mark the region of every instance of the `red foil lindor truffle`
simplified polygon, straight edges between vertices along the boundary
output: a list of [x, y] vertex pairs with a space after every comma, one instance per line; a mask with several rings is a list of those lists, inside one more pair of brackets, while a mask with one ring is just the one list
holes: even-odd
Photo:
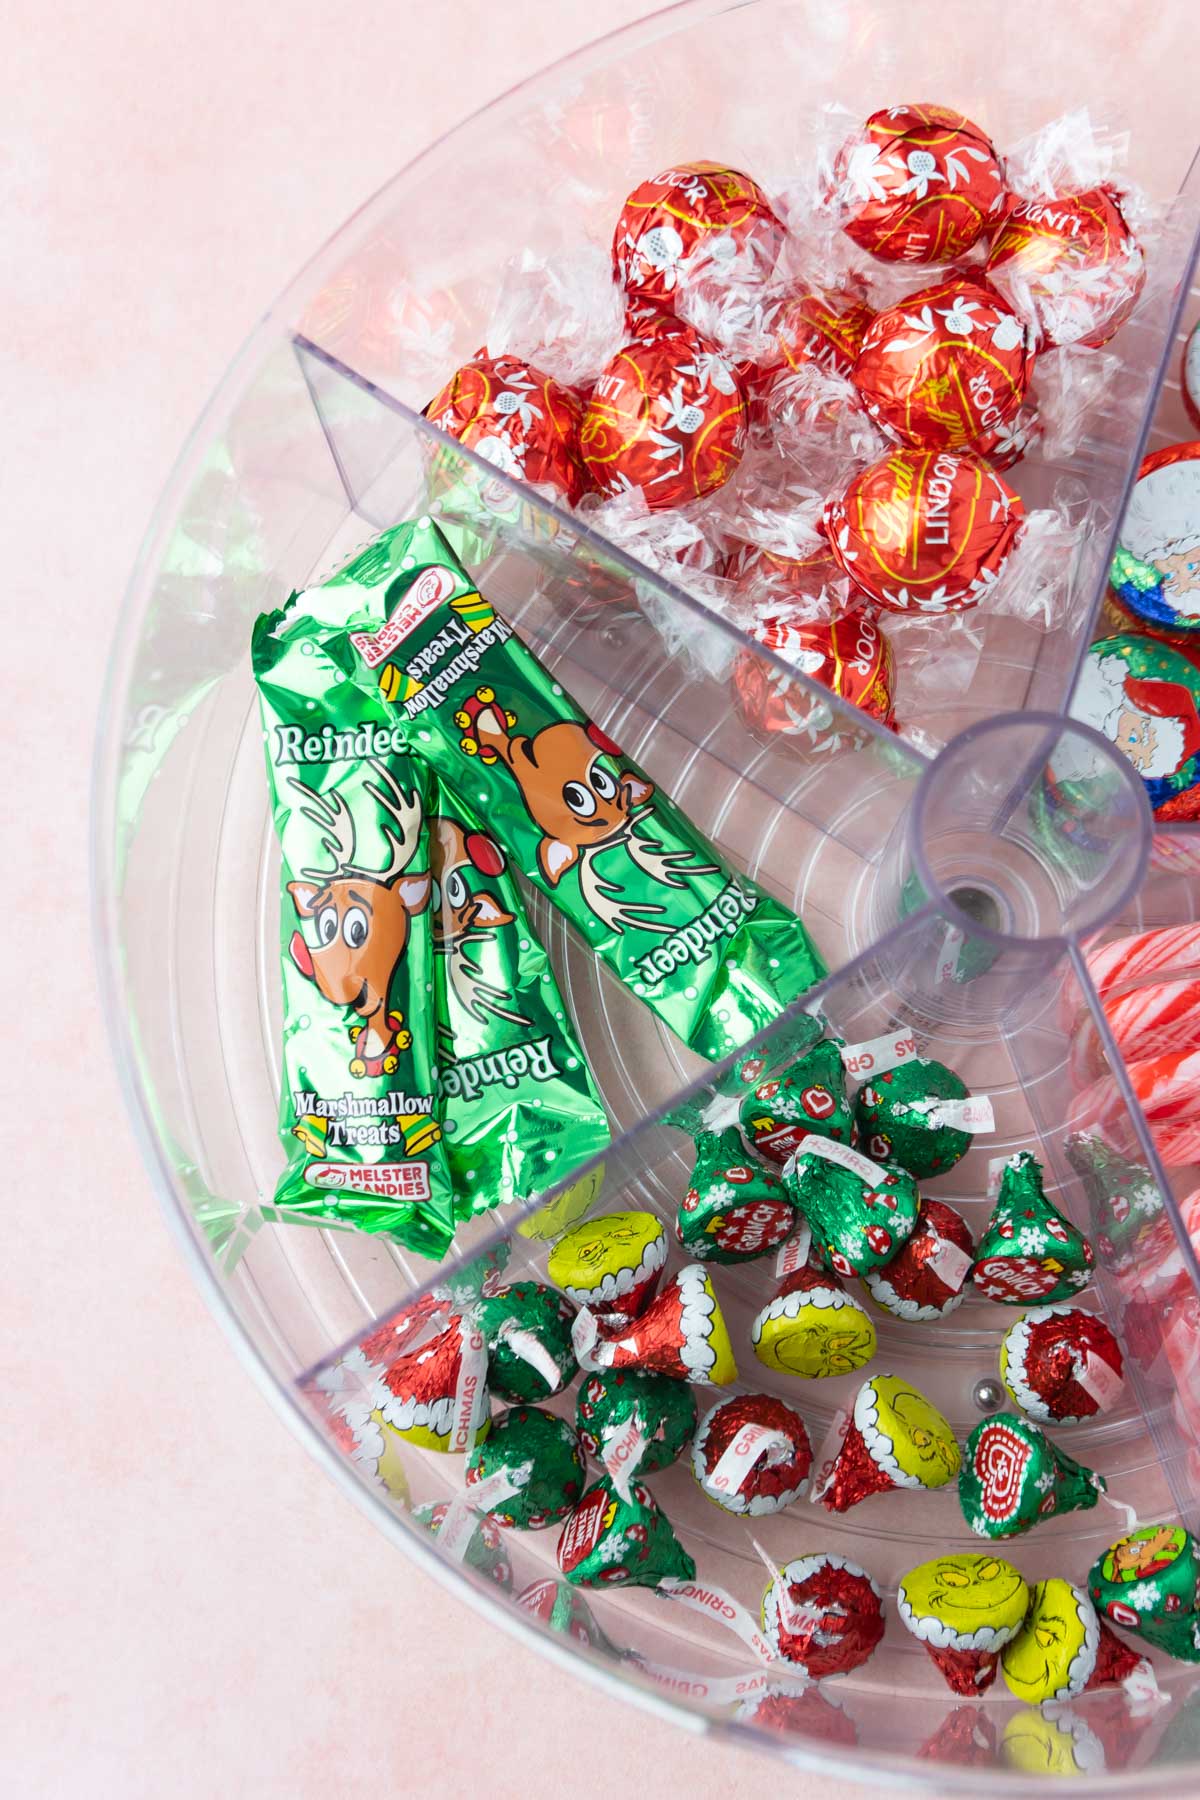
[[809, 362], [834, 373], [849, 375], [860, 351], [865, 333], [875, 317], [873, 309], [858, 295], [847, 290], [814, 291], [798, 294], [786, 303], [778, 319], [776, 333], [784, 364], [795, 372]]
[[[831, 621], [806, 621], [784, 609], [758, 622], [752, 636], [791, 667], [858, 706], [885, 725], [892, 725], [893, 659], [888, 641], [868, 612], [855, 610]], [[746, 723], [760, 732], [807, 733], [836, 736], [836, 722], [821, 716], [827, 711], [820, 702], [809, 702], [797, 684], [750, 651], [740, 652], [732, 676], [735, 700]]]
[[674, 332], [636, 340], [616, 354], [596, 383], [581, 425], [580, 444], [586, 468], [596, 486], [606, 495], [638, 489], [651, 510], [681, 505], [722, 486], [740, 462], [746, 439], [747, 413], [744, 395], [732, 367], [708, 341], [682, 324]]
[[834, 176], [844, 231], [861, 247], [887, 261], [925, 263], [953, 261], [972, 245], [1001, 204], [1004, 178], [996, 151], [982, 130], [959, 112], [933, 104], [900, 105], [874, 113], [840, 151]]
[[955, 275], [878, 313], [866, 331], [851, 377], [870, 417], [888, 434], [908, 445], [931, 448], [970, 449], [990, 437], [1019, 411], [1027, 391], [1031, 364], [1028, 327], [999, 294], [983, 282]]
[[545, 491], [550, 498], [575, 504], [586, 488], [579, 452], [581, 408], [577, 397], [561, 384], [513, 356], [491, 357], [483, 350], [455, 373], [424, 410], [430, 422], [503, 471]]
[[1145, 281], [1145, 259], [1112, 191], [1102, 185], [1080, 193], [1014, 202], [1008, 207], [992, 239], [986, 265], [987, 274], [1019, 310], [1034, 317], [1044, 344], [1098, 347], [1109, 341], [1133, 310]]
[[1021, 500], [986, 461], [970, 453], [899, 448], [855, 476], [843, 494], [827, 501], [823, 520], [833, 552], [854, 584], [878, 604], [900, 612], [940, 613], [970, 608], [986, 595], [1012, 550], [1025, 514]]
[[765, 280], [774, 269], [786, 233], [764, 192], [750, 177], [717, 163], [702, 162], [682, 164], [640, 184], [628, 197], [618, 220], [613, 241], [613, 264], [616, 279], [629, 295], [671, 309], [680, 286], [698, 273], [719, 278], [722, 269], [734, 265], [738, 282]]
[[739, 543], [727, 560], [722, 574], [736, 582], [763, 582], [776, 591], [787, 591], [815, 599], [826, 585], [843, 580], [843, 571], [822, 535], [807, 551], [795, 556], [757, 544]]

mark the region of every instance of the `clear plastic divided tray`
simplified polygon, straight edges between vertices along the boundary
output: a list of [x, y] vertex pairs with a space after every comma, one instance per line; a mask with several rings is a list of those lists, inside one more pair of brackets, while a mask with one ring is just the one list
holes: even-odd
[[[98, 755], [94, 824], [100, 955], [115, 1046], [148, 1161], [198, 1279], [259, 1379], [319, 1456], [402, 1549], [471, 1593], [482, 1614], [573, 1660], [612, 1692], [813, 1767], [985, 1792], [1034, 1791], [1067, 1773], [1086, 1791], [1188, 1792], [1200, 1781], [1200, 1668], [1155, 1658], [1167, 1704], [1140, 1712], [1120, 1689], [1098, 1690], [1048, 1714], [1021, 1708], [1000, 1682], [980, 1700], [958, 1701], [895, 1614], [897, 1578], [943, 1548], [976, 1549], [953, 1492], [890, 1493], [836, 1517], [806, 1503], [750, 1523], [711, 1506], [683, 1460], [649, 1483], [701, 1573], [756, 1612], [771, 1561], [825, 1548], [866, 1565], [887, 1596], [888, 1631], [873, 1659], [768, 1722], [753, 1704], [763, 1672], [728, 1628], [640, 1589], [587, 1591], [588, 1626], [548, 1614], [558, 1531], [505, 1533], [511, 1591], [443, 1555], [413, 1509], [463, 1493], [463, 1463], [310, 1404], [305, 1376], [338, 1362], [376, 1321], [456, 1280], [383, 1239], [280, 1219], [271, 1204], [283, 1158], [276, 1133], [280, 1059], [278, 869], [248, 650], [254, 617], [330, 573], [386, 526], [430, 509], [431, 450], [489, 489], [493, 516], [466, 552], [485, 594], [596, 720], [737, 866], [802, 914], [833, 974], [805, 998], [851, 1043], [903, 1026], [994, 1104], [995, 1126], [951, 1172], [922, 1185], [982, 1226], [992, 1160], [1032, 1149], [1057, 1204], [1093, 1237], [1101, 1267], [1084, 1299], [1123, 1339], [1129, 1378], [1122, 1410], [1072, 1430], [1064, 1448], [1107, 1475], [1111, 1492], [1143, 1518], [1200, 1526], [1200, 1409], [1178, 1373], [1200, 1278], [1179, 1206], [1200, 1184], [1195, 1165], [1164, 1167], [1088, 975], [1085, 951], [1127, 932], [1197, 917], [1200, 829], [1156, 826], [1133, 768], [1068, 718], [1075, 674], [1100, 621], [1115, 531], [1143, 448], [1188, 436], [1175, 380], [1200, 224], [1193, 71], [1172, 72], [1170, 20], [1099, 41], [1076, 11], [1023, 5], [961, 16], [896, 4], [719, 6], [702, 0], [660, 14], [560, 64], [449, 133], [355, 216], [285, 293], [241, 353], [173, 472], [139, 562], [116, 645]], [[1070, 463], [1028, 459], [1007, 476], [1031, 506], [1067, 492], [1087, 522], [1071, 571], [1070, 628], [990, 618], [976, 675], [922, 717], [924, 754], [787, 668], [576, 520], [444, 440], [420, 414], [435, 387], [484, 340], [502, 266], [518, 247], [552, 258], [574, 233], [604, 244], [629, 187], [672, 161], [718, 156], [770, 185], [799, 113], [836, 99], [858, 114], [904, 99], [937, 99], [977, 118], [1003, 147], [1076, 103], [1112, 118], [1124, 96], [1131, 176], [1162, 205], [1164, 222], [1143, 303], [1109, 348], [1121, 366]], [[617, 1209], [652, 1209], [672, 1226], [690, 1167], [690, 1141], [663, 1118], [688, 1090], [715, 1092], [724, 1070], [700, 1062], [600, 966], [538, 894], [530, 915], [551, 956], [612, 1122], [611, 1150], [518, 1214], [497, 1211], [462, 1230], [452, 1258], [539, 1280], [563, 1223]], [[998, 1343], [1012, 1312], [972, 1297], [942, 1321], [917, 1325], [879, 1313], [876, 1368], [908, 1375], [964, 1437], [996, 1403]], [[742, 1371], [733, 1391], [777, 1392], [801, 1411], [815, 1445], [862, 1377], [792, 1381], [754, 1360], [748, 1324], [771, 1290], [770, 1262], [714, 1269]], [[1030, 1579], [1059, 1574], [1078, 1582], [1123, 1524], [1106, 1505], [1051, 1520], [1002, 1549]], [[758, 658], [781, 692], [825, 699], [836, 733], [762, 741], [732, 705], [728, 675], [738, 655]], [[1066, 732], [1103, 773], [1093, 813], [1056, 826], [1037, 797]], [[1080, 1137], [1105, 1141], [1108, 1176], [1079, 1154]], [[760, 1051], [782, 1055], [788, 1018]], [[573, 1418], [574, 1388], [549, 1406]]]

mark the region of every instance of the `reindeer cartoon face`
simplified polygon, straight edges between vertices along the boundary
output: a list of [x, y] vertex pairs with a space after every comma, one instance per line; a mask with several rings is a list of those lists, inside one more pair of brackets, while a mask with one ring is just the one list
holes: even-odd
[[633, 812], [653, 796], [653, 785], [640, 776], [622, 772], [614, 765], [621, 752], [596, 724], [562, 720], [544, 727], [531, 737], [511, 732], [516, 719], [497, 705], [491, 688], [481, 688], [456, 716], [462, 749], [486, 762], [503, 761], [516, 781], [527, 810], [543, 834], [537, 853], [542, 876], [552, 887], [587, 853], [628, 837]]
[[[434, 878], [433, 901], [434, 953], [443, 959], [449, 986], [463, 1009], [483, 1025], [496, 1017], [518, 1026], [529, 1025], [529, 1019], [513, 1005], [513, 994], [489, 975], [479, 957], [500, 930], [514, 922], [514, 915], [482, 882], [500, 875], [505, 869], [505, 854], [487, 833], [466, 830], [456, 820], [440, 816], [432, 821], [431, 856]], [[451, 1046], [455, 1036], [445, 1020], [439, 1023], [439, 1036]]]
[[356, 1050], [349, 1069], [356, 1076], [392, 1073], [397, 1065], [396, 1051], [408, 1048], [412, 1034], [401, 1030], [402, 1015], [387, 1010], [389, 988], [408, 941], [411, 918], [429, 905], [431, 875], [406, 873], [419, 844], [421, 809], [417, 794], [404, 795], [383, 765], [375, 763], [381, 781], [363, 785], [384, 813], [381, 827], [390, 852], [386, 866], [371, 870], [355, 863], [355, 820], [341, 793], [321, 794], [294, 780], [291, 785], [305, 800], [299, 811], [321, 830], [321, 848], [333, 859], [331, 869], [307, 868], [287, 887], [303, 926], [293, 934], [289, 949], [293, 962], [331, 1004], [352, 1010], [359, 1022], [350, 1032]]
[[478, 884], [477, 877], [493, 878], [504, 872], [505, 854], [493, 840], [483, 832], [468, 832], [455, 820], [440, 816], [433, 821], [431, 857], [434, 878], [432, 927], [436, 947], [447, 948], [473, 934], [497, 929], [513, 922], [513, 916], [493, 893]]

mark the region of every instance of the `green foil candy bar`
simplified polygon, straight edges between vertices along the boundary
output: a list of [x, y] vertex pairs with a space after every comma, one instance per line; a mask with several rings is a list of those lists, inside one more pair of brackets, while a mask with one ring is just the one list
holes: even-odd
[[501, 1526], [533, 1530], [545, 1529], [566, 1516], [576, 1506], [582, 1490], [585, 1470], [575, 1430], [567, 1421], [534, 1407], [514, 1407], [495, 1420], [485, 1441], [478, 1445], [468, 1465], [466, 1498], [470, 1501], [471, 1487], [508, 1470], [518, 1488], [486, 1511]]
[[889, 1262], [912, 1234], [918, 1214], [919, 1196], [913, 1177], [897, 1166], [879, 1166], [845, 1146], [815, 1138], [805, 1140], [783, 1172], [790, 1194], [811, 1227], [813, 1254], [842, 1277], [862, 1275]]
[[1089, 1570], [1088, 1592], [1101, 1615], [1123, 1630], [1132, 1631], [1170, 1656], [1189, 1662], [1200, 1662], [1200, 1558], [1194, 1538], [1181, 1526], [1157, 1524], [1143, 1527], [1112, 1544]]
[[441, 789], [431, 823], [432, 919], [439, 1089], [444, 1145], [460, 1219], [502, 1203], [526, 1201], [553, 1184], [559, 1175], [599, 1154], [610, 1140], [606, 1117], [544, 950], [533, 933], [502, 847], [475, 815]]
[[680, 1204], [676, 1221], [676, 1237], [685, 1250], [697, 1259], [728, 1263], [746, 1262], [767, 1254], [785, 1241], [799, 1224], [796, 1208], [779, 1178], [747, 1157], [736, 1126], [721, 1132], [703, 1132], [696, 1138], [696, 1159], [689, 1185]]
[[[574, 925], [596, 955], [694, 1050], [711, 1060], [722, 1058], [772, 1022], [827, 971], [799, 918], [744, 876], [731, 870], [682, 813], [585, 714], [475, 587], [435, 524], [425, 517], [387, 532], [319, 592], [336, 592], [341, 629], [327, 634], [323, 649], [361, 696], [362, 715], [374, 719], [381, 701], [388, 707], [395, 742], [426, 761], [442, 785], [502, 840], [518, 868]], [[307, 760], [310, 748], [302, 735], [294, 752]]]
[[990, 1220], [978, 1244], [972, 1278], [982, 1294], [999, 1303], [1020, 1305], [1030, 1301], [1052, 1302], [1072, 1297], [1091, 1282], [1095, 1255], [1082, 1232], [1053, 1206], [1044, 1193], [1041, 1167], [1030, 1152], [1022, 1151], [1011, 1157], [1004, 1166], [997, 1200]]
[[742, 1103], [740, 1115], [742, 1127], [756, 1152], [780, 1167], [787, 1162], [804, 1136], [811, 1133], [849, 1144], [853, 1138], [853, 1113], [845, 1093], [843, 1064], [838, 1044], [826, 1039], [816, 1044], [781, 1074], [759, 1082]]
[[645, 1476], [674, 1463], [695, 1434], [698, 1407], [690, 1384], [655, 1372], [628, 1368], [593, 1372], [582, 1381], [577, 1398], [576, 1424], [584, 1449], [598, 1461], [604, 1461], [614, 1443], [633, 1428], [645, 1447], [629, 1471]]
[[588, 1489], [561, 1533], [558, 1552], [560, 1571], [576, 1586], [640, 1585], [653, 1588], [666, 1578], [694, 1580], [697, 1565], [675, 1536], [674, 1530], [646, 1487], [637, 1481], [631, 1483], [628, 1499], [623, 1499], [609, 1479], [603, 1478]]
[[959, 1499], [964, 1518], [975, 1534], [994, 1540], [1025, 1533], [1042, 1520], [1068, 1511], [1092, 1509], [1106, 1488], [1104, 1477], [1059, 1450], [1037, 1424], [1012, 1414], [999, 1414], [980, 1423], [968, 1437], [959, 1477]]
[[943, 1173], [956, 1165], [971, 1147], [972, 1133], [937, 1121], [937, 1100], [967, 1100], [970, 1091], [956, 1073], [939, 1062], [916, 1057], [866, 1081], [855, 1096], [855, 1119], [862, 1148], [874, 1158], [898, 1163], [919, 1179]]
[[562, 1390], [578, 1371], [570, 1333], [577, 1309], [556, 1290], [534, 1282], [519, 1282], [495, 1291], [478, 1302], [474, 1322], [483, 1336], [488, 1354], [488, 1379], [491, 1392], [503, 1399], [515, 1402], [539, 1402]]
[[[279, 1128], [289, 1161], [275, 1193], [275, 1205], [297, 1217], [324, 1219], [390, 1235], [422, 1255], [441, 1258], [453, 1235], [453, 1196], [438, 1122], [433, 1047], [431, 891], [427, 823], [429, 783], [426, 771], [394, 738], [384, 703], [364, 704], [326, 651], [344, 624], [344, 595], [319, 588], [256, 621], [251, 655], [260, 701], [274, 821], [282, 851], [283, 1066]], [[297, 751], [307, 738], [319, 754]]]

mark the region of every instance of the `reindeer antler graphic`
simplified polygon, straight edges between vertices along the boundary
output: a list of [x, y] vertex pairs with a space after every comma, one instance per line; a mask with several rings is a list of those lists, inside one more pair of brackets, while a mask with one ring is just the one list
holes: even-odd
[[597, 858], [606, 850], [620, 844], [624, 846], [631, 860], [656, 883], [675, 888], [686, 886], [683, 877], [719, 873], [716, 865], [695, 862], [689, 850], [668, 850], [658, 841], [641, 836], [635, 829], [640, 814], [627, 819], [621, 833], [604, 843], [584, 848], [580, 856], [579, 875], [581, 893], [590, 910], [614, 931], [621, 935], [627, 927], [670, 935], [675, 925], [658, 923], [667, 908], [654, 903], [629, 903], [622, 899], [622, 890], [618, 884], [605, 881], [597, 866]]
[[370, 765], [378, 775], [379, 783], [364, 781], [364, 790], [376, 801], [384, 815], [380, 828], [391, 853], [384, 867], [368, 870], [356, 862], [356, 829], [353, 814], [339, 790], [327, 793], [314, 790], [292, 777], [289, 785], [305, 799], [298, 811], [319, 829], [321, 847], [332, 860], [332, 867], [305, 867], [299, 871], [306, 879], [322, 883], [356, 874], [385, 885], [404, 871], [412, 860], [419, 844], [422, 815], [420, 796], [415, 789], [405, 795], [384, 763], [370, 758]]

